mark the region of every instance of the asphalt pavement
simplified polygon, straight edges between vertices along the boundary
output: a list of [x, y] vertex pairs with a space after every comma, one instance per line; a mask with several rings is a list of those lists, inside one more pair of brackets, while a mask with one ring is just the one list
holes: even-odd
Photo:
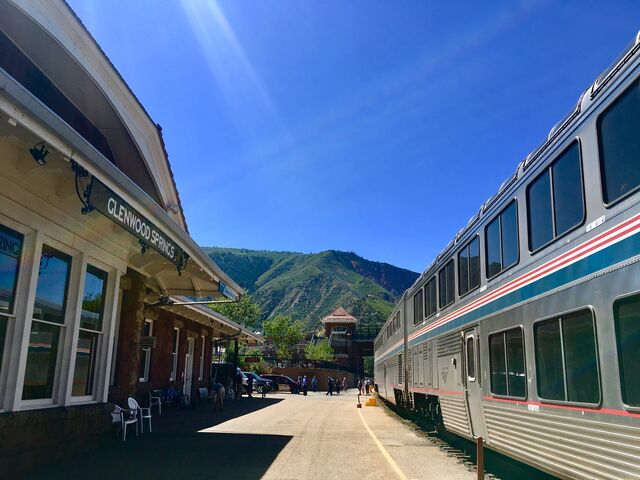
[[287, 393], [270, 394], [265, 399], [257, 397], [227, 402], [223, 413], [213, 412], [211, 404], [202, 404], [195, 410], [169, 411], [153, 418], [153, 433], [146, 433], [136, 438], [135, 434], [123, 442], [114, 436], [104, 447], [64, 463], [47, 467], [31, 474], [28, 478], [79, 479], [127, 479], [131, 478], [172, 479], [268, 479], [273, 480], [386, 479], [410, 480], [417, 479], [474, 479], [476, 474], [454, 457], [448, 455], [427, 438], [382, 406], [356, 408], [357, 398], [355, 389], [337, 396], [329, 397], [323, 391], [306, 396]]

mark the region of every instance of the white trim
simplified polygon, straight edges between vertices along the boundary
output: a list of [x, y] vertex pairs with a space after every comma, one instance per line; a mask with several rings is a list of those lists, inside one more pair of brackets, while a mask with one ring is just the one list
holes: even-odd
[[179, 351], [180, 333], [180, 327], [173, 327], [173, 331], [176, 332], [174, 342], [172, 346], [172, 368], [169, 380], [172, 381], [176, 381], [177, 374], [178, 358]]
[[[144, 383], [149, 382], [150, 365], [151, 361], [151, 355], [152, 351], [151, 347], [141, 349], [144, 354], [140, 361], [144, 361], [144, 376], [139, 378], [139, 383]], [[149, 332], [149, 336], [153, 336], [153, 329], [154, 323], [153, 319], [144, 318], [144, 324], [149, 323], [150, 325]]]

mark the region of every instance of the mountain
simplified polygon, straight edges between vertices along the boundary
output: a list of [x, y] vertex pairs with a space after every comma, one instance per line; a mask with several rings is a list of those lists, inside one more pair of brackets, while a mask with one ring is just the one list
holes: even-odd
[[311, 331], [320, 327], [320, 319], [339, 304], [365, 323], [380, 323], [385, 321], [399, 297], [419, 277], [418, 273], [385, 263], [369, 261], [353, 253], [331, 250], [310, 254], [211, 247], [204, 247], [205, 252], [232, 278], [249, 292], [262, 309], [261, 321], [278, 314], [285, 314], [302, 321]]

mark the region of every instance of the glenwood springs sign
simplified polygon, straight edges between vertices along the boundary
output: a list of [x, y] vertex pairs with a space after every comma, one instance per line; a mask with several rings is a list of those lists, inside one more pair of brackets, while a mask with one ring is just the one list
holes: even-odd
[[137, 237], [141, 242], [143, 249], [148, 247], [152, 248], [173, 263], [180, 269], [184, 268], [188, 257], [184, 251], [161, 230], [95, 177], [92, 177], [88, 200], [89, 205]]

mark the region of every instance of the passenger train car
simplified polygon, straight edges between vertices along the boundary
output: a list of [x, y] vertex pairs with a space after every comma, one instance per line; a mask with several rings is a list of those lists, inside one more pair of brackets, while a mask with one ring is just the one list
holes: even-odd
[[483, 436], [486, 446], [563, 478], [640, 478], [640, 212], [640, 35], [581, 96], [574, 109], [551, 130], [545, 142], [518, 165], [517, 170], [481, 208], [404, 295], [375, 340], [375, 383], [380, 396], [393, 403], [424, 413], [447, 430], [471, 439]]

